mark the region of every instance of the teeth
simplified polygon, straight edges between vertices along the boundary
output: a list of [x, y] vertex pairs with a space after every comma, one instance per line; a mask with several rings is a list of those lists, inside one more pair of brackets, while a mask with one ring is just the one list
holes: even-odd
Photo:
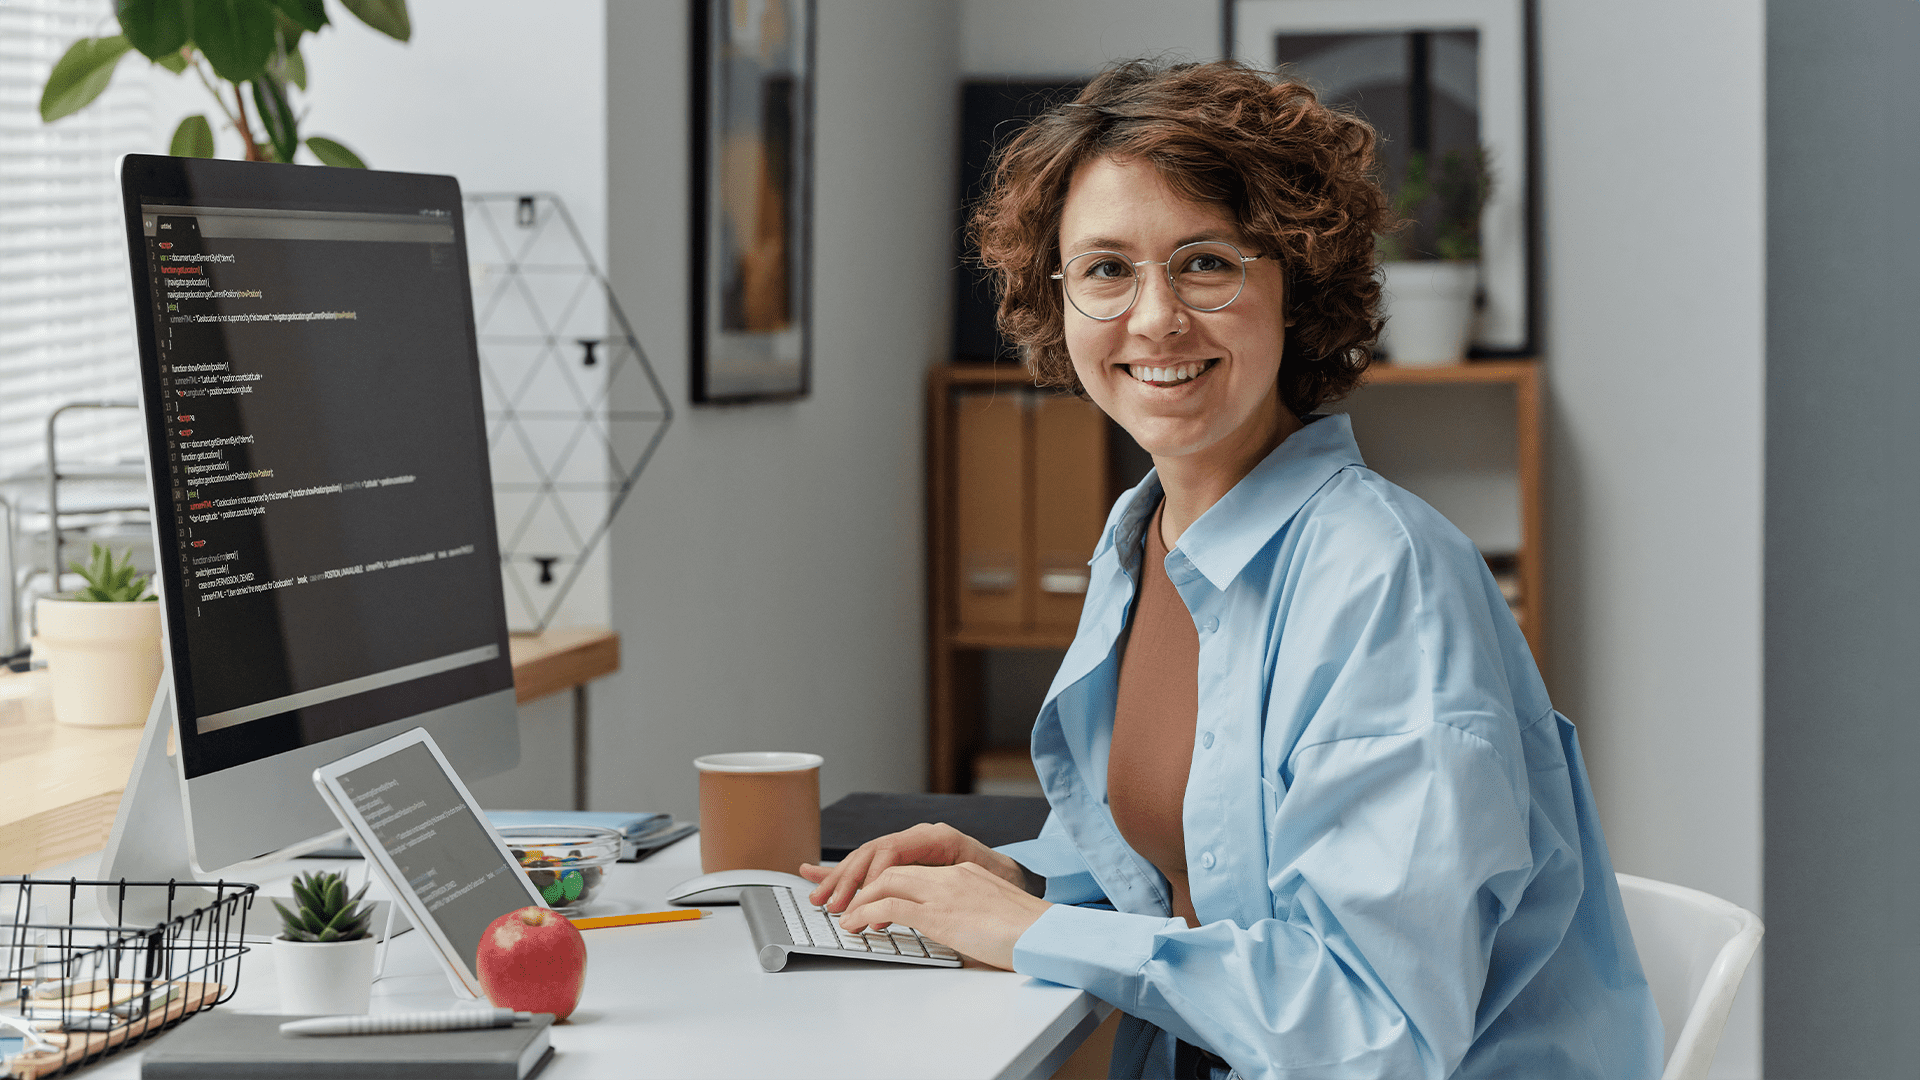
[[1167, 367], [1152, 367], [1141, 365], [1131, 365], [1129, 369], [1131, 374], [1140, 381], [1165, 384], [1183, 382], [1195, 377], [1204, 370], [1204, 363], [1193, 362]]

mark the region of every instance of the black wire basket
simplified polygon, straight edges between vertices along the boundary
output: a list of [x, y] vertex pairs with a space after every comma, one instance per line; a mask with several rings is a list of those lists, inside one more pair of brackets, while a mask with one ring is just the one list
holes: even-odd
[[[254, 884], [64, 880], [0, 877], [0, 1038], [21, 1038], [23, 1047], [0, 1062], [0, 1075], [24, 1080], [63, 1075], [167, 1029], [232, 997], [238, 985], [246, 919], [258, 888]], [[158, 901], [164, 894], [166, 918], [154, 925], [126, 925], [128, 899]], [[96, 906], [105, 910], [91, 923]]]

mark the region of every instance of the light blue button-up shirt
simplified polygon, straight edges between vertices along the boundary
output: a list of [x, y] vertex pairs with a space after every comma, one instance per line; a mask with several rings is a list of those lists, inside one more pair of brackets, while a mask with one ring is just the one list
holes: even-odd
[[[1475, 547], [1436, 511], [1364, 467], [1345, 416], [1322, 417], [1288, 438], [1182, 535], [1164, 565], [1199, 629], [1198, 714], [1182, 820], [1197, 928], [1172, 917], [1166, 879], [1123, 840], [1107, 807], [1107, 769], [1123, 634], [1135, 592], [1144, 531], [1162, 491], [1154, 474], [1118, 500], [1096, 553], [1080, 626], [1034, 727], [1032, 753], [1053, 811], [1040, 838], [1003, 849], [1046, 880], [1052, 907], [1017, 941], [1013, 965], [1024, 974], [1086, 989], [1128, 1014], [1115, 1050], [1115, 1075], [1170, 1075], [1174, 1036], [1220, 1055], [1243, 1077], [1497, 1077], [1650, 1079], [1661, 1072], [1662, 1028], [1635, 952], [1571, 723], [1552, 708], [1525, 641]], [[1076, 906], [1103, 898], [1117, 910]]]

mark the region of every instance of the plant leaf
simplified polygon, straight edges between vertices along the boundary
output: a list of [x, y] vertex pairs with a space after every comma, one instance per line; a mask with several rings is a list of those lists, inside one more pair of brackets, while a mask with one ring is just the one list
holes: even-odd
[[306, 31], [317, 32], [329, 22], [324, 5], [324, 0], [273, 0], [274, 5], [288, 19]]
[[307, 72], [302, 53], [296, 48], [288, 48], [281, 66], [281, 73], [286, 81], [296, 86], [304, 92], [307, 88]]
[[275, 161], [291, 163], [300, 144], [297, 132], [298, 121], [285, 95], [284, 87], [269, 76], [264, 75], [252, 82], [252, 95], [267, 132]]
[[150, 60], [158, 61], [168, 54], [177, 54], [190, 40], [191, 6], [178, 0], [117, 0], [115, 7], [121, 29], [131, 45]]
[[303, 911], [316, 908], [318, 904], [313, 887], [313, 883], [309, 875], [299, 875], [292, 880], [292, 889], [296, 899]]
[[55, 65], [49, 74], [39, 105], [42, 122], [51, 122], [74, 112], [92, 102], [107, 86], [119, 61], [132, 48], [124, 36], [77, 40]]
[[194, 114], [183, 119], [174, 132], [169, 150], [171, 156], [181, 157], [210, 158], [214, 156], [214, 142], [210, 123], [203, 114]]
[[338, 142], [329, 138], [314, 135], [306, 140], [305, 144], [323, 164], [336, 167], [366, 169], [366, 165], [354, 152]]
[[211, 64], [217, 76], [236, 85], [250, 81], [262, 74], [276, 47], [276, 9], [266, 0], [195, 0], [192, 6], [191, 32], [194, 43]]
[[155, 64], [177, 75], [184, 73], [188, 65], [188, 58], [186, 53], [180, 49], [153, 60]]
[[[349, 911], [341, 911], [328, 925], [324, 932], [333, 934], [338, 938], [344, 940], [351, 940], [364, 934], [356, 932], [356, 923], [365, 922], [364, 918], [355, 919]], [[363, 931], [364, 927], [358, 928]]]
[[405, 0], [342, 0], [343, 5], [365, 24], [397, 40], [406, 41], [410, 39], [411, 27]]

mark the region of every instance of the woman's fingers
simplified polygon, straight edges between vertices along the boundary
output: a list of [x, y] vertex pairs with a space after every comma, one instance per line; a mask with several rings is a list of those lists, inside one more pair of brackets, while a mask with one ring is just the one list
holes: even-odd
[[841, 912], [853, 901], [855, 893], [890, 868], [908, 865], [948, 865], [971, 858], [997, 856], [973, 839], [947, 825], [922, 823], [864, 844], [834, 868], [826, 869], [818, 879], [804, 869], [802, 874], [817, 885], [809, 894], [809, 901], [832, 912]]
[[865, 879], [865, 870], [873, 855], [873, 847], [881, 841], [872, 841], [855, 850], [836, 866], [827, 870], [816, 886], [809, 894], [809, 902], [817, 906], [831, 907], [834, 899], [839, 898], [844, 906], [844, 895], [850, 895]]
[[898, 923], [913, 927], [923, 935], [983, 962], [1010, 970], [1014, 945], [1022, 934], [1051, 906], [975, 863], [948, 866], [896, 866], [871, 880], [840, 919], [841, 927], [852, 930]]

